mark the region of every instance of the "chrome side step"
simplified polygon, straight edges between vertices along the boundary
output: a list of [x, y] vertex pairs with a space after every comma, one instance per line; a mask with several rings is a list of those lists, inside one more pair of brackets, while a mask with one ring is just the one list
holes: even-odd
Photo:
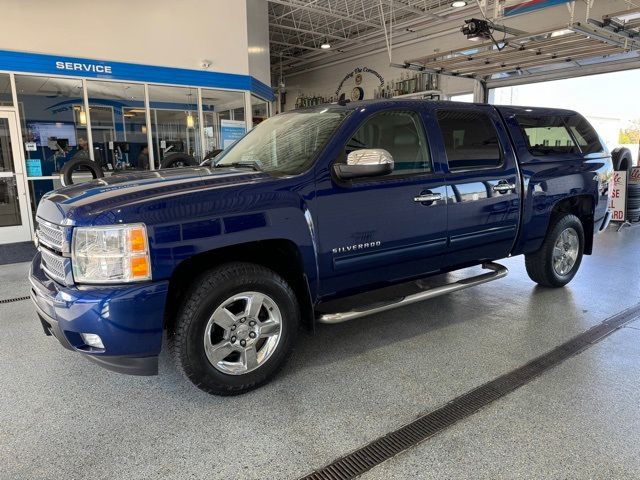
[[399, 307], [418, 302], [499, 279], [505, 277], [508, 273], [508, 269], [502, 265], [492, 262], [487, 262], [481, 267], [492, 271], [464, 279], [445, 285], [425, 290], [421, 292], [403, 297], [386, 303], [379, 303], [362, 307], [362, 309], [356, 309], [346, 312], [331, 313], [320, 315], [316, 321], [327, 324], [334, 324], [393, 309]]

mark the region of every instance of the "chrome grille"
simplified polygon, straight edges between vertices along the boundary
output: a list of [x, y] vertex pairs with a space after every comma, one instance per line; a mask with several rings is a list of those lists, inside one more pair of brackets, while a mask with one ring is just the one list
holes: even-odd
[[64, 237], [64, 231], [62, 227], [48, 223], [38, 219], [38, 227], [36, 232], [38, 239], [38, 241], [58, 251], [63, 251]]
[[61, 283], [66, 284], [67, 277], [67, 273], [65, 266], [68, 260], [61, 256], [55, 254], [44, 248], [40, 248], [41, 256], [41, 264], [46, 273], [53, 279]]

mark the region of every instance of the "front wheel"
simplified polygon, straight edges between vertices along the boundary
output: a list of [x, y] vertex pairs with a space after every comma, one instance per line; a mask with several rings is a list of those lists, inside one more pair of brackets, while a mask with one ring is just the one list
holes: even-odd
[[575, 215], [566, 214], [556, 218], [539, 250], [534, 253], [525, 256], [525, 262], [527, 273], [532, 280], [541, 285], [548, 287], [561, 287], [569, 283], [576, 274], [580, 266], [584, 250], [584, 230], [581, 222]]
[[232, 263], [213, 269], [197, 279], [186, 297], [178, 315], [174, 330], [170, 334], [170, 348], [180, 369], [196, 386], [209, 393], [224, 395], [241, 394], [269, 381], [282, 366], [290, 353], [297, 333], [300, 314], [295, 294], [284, 279], [272, 271], [259, 265], [244, 263]]

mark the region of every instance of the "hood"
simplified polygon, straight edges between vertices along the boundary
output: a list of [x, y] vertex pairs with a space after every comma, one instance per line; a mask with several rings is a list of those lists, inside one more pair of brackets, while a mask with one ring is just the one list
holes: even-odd
[[37, 216], [52, 223], [61, 225], [92, 224], [94, 219], [105, 212], [125, 207], [130, 204], [137, 203], [167, 195], [182, 195], [208, 188], [226, 188], [253, 183], [260, 183], [274, 178], [267, 174], [246, 169], [227, 168], [191, 167], [119, 174], [54, 190], [43, 196], [38, 207]]

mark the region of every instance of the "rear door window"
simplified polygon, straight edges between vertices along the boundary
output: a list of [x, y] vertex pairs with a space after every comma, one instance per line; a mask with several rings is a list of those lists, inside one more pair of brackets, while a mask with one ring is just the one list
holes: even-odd
[[494, 168], [502, 165], [502, 158], [500, 152], [500, 146], [496, 130], [489, 116], [482, 112], [466, 110], [437, 110], [437, 118], [442, 134], [450, 171], [476, 169]]

